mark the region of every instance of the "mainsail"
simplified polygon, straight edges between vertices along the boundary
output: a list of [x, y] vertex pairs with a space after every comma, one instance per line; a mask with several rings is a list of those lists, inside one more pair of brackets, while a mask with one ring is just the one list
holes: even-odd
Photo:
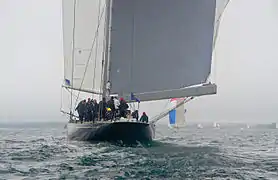
[[[163, 99], [169, 99], [175, 97], [196, 96], [216, 93], [216, 87], [212, 86], [204, 91], [200, 87], [188, 90], [183, 88], [193, 85], [205, 83], [211, 69], [211, 63], [216, 2], [213, 0], [209, 1], [197, 0], [193, 1], [167, 0], [118, 0], [113, 2], [111, 39], [110, 68], [109, 79], [112, 84], [111, 89], [111, 93], [130, 99], [131, 93], [134, 93], [141, 101], [145, 101]], [[169, 67], [176, 70], [169, 73]]]

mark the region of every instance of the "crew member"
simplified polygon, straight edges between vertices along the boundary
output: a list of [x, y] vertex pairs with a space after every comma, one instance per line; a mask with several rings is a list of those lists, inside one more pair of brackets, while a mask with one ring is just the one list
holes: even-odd
[[104, 98], [103, 96], [102, 101], [99, 102], [99, 107], [100, 119], [106, 120], [105, 114], [106, 116], [106, 111], [107, 105], [105, 96]]
[[85, 113], [86, 105], [86, 100], [82, 100], [78, 105], [75, 110], [78, 112], [80, 122], [83, 123]]
[[144, 111], [140, 119], [141, 122], [145, 122], [148, 123], [148, 117]]
[[119, 104], [120, 117], [122, 117], [127, 118], [127, 109], [130, 107], [128, 105], [123, 98], [120, 98], [120, 106]]

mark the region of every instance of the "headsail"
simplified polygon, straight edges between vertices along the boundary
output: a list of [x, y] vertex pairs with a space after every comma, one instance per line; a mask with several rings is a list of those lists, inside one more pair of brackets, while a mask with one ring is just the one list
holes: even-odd
[[106, 21], [106, 17], [108, 10], [106, 1], [100, 0], [62, 0], [63, 36], [64, 60], [64, 82], [62, 86], [66, 88], [71, 94], [65, 94], [68, 92], [62, 91], [62, 100], [61, 111], [68, 112], [72, 112], [72, 110], [77, 104], [81, 100], [89, 97], [99, 99], [99, 98], [103, 91], [103, 84], [102, 80], [103, 74], [103, 61], [107, 44], [106, 31], [107, 24]]
[[101, 76], [104, 47], [105, 37], [104, 39], [105, 17], [106, 10], [105, 1], [99, 0], [63, 0], [63, 36], [64, 58], [64, 85], [75, 90], [101, 92], [102, 89], [101, 84]]
[[[196, 96], [216, 93], [216, 87], [212, 86], [204, 91], [200, 90], [207, 87], [199, 87], [188, 91], [192, 94], [179, 93], [186, 90], [181, 90], [181, 88], [204, 83], [209, 75], [211, 70], [211, 63], [216, 0], [205, 1], [201, 0], [190, 1], [170, 0], [132, 0], [118, 0], [113, 2], [111, 40], [110, 69], [109, 78], [112, 84], [111, 88], [111, 92], [123, 96], [133, 93], [138, 96], [141, 101], [161, 99], [166, 99], [174, 97]], [[169, 66], [176, 70], [169, 73]]]

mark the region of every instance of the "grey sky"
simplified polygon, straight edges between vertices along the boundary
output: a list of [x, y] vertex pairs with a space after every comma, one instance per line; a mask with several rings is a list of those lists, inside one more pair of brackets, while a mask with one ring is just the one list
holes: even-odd
[[[232, 0], [225, 13], [220, 29], [217, 48], [216, 65], [212, 71], [216, 76], [215, 80], [219, 87], [218, 94], [214, 96], [197, 99], [187, 105], [189, 121], [200, 120], [223, 120], [250, 121], [255, 120], [276, 121], [278, 114], [278, 99], [276, 93], [278, 89], [278, 81], [274, 78], [278, 76], [278, 6], [277, 0]], [[1, 62], [0, 71], [0, 121], [6, 121], [10, 119], [38, 120], [43, 119], [60, 120], [61, 116], [59, 112], [60, 104], [60, 85], [62, 81], [63, 62], [61, 16], [61, 1], [55, 0], [0, 0], [0, 58]]]
[[1, 55], [0, 78], [1, 88], [0, 92], [1, 106], [0, 115], [1, 119], [13, 118], [28, 119], [40, 119], [41, 117], [50, 118], [59, 118], [60, 94], [60, 87], [62, 76], [62, 59], [61, 9], [61, 5], [60, 1], [54, 0], [0, 0], [0, 24], [1, 22], [0, 37], [1, 41], [0, 46]]

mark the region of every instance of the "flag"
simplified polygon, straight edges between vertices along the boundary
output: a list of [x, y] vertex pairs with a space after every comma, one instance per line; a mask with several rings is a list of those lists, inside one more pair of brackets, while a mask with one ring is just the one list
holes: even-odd
[[65, 85], [70, 86], [70, 80], [66, 79], [65, 80]]
[[137, 98], [135, 96], [132, 92], [131, 95], [131, 100], [135, 100], [136, 102], [140, 103], [140, 100]]

